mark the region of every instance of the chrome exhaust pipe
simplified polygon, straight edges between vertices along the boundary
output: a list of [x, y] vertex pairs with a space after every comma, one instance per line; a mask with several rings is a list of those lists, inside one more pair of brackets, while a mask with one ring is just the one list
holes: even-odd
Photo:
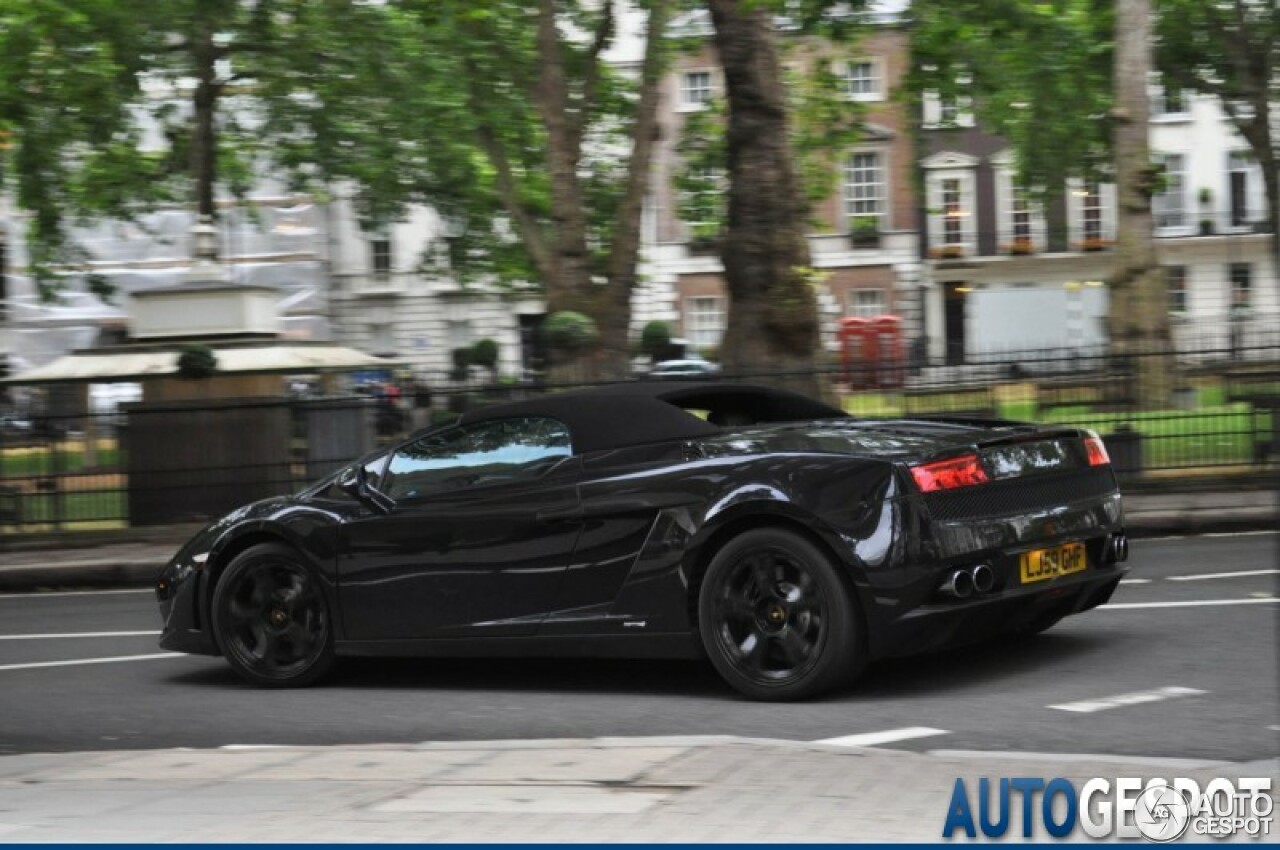
[[994, 572], [990, 566], [984, 563], [974, 567], [972, 571], [972, 582], [974, 590], [978, 593], [984, 594], [990, 592], [993, 588], [995, 579]]
[[954, 571], [946, 580], [941, 587], [942, 591], [961, 599], [967, 598], [972, 595], [974, 589], [973, 576], [966, 570], [960, 569]]
[[1112, 537], [1111, 544], [1111, 551], [1112, 561], [1117, 563], [1127, 561], [1129, 553], [1129, 545], [1127, 535], [1123, 533], [1117, 533]]

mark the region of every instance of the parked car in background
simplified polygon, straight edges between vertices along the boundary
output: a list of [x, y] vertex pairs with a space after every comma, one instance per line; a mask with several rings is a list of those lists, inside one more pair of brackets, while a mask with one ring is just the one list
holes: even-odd
[[715, 376], [719, 371], [718, 365], [702, 358], [687, 358], [683, 359], [669, 360], [658, 362], [649, 373], [649, 377], [655, 379], [692, 379]]

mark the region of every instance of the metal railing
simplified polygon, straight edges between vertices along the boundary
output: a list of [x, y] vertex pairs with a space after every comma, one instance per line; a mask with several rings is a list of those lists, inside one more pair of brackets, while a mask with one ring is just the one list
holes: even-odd
[[[429, 393], [407, 394], [395, 402], [371, 397], [255, 399], [212, 403], [131, 404], [109, 414], [4, 412], [0, 422], [0, 533], [163, 524], [215, 516], [254, 499], [293, 492], [363, 453], [431, 422], [449, 420], [465, 409], [562, 390], [568, 387], [526, 381], [509, 383], [436, 383]], [[1010, 419], [1091, 427], [1105, 436], [1119, 473], [1176, 486], [1192, 477], [1270, 471], [1280, 463], [1280, 332], [1252, 347], [1206, 346], [1179, 352], [1146, 351], [1117, 355], [1100, 348], [989, 353], [978, 362], [959, 364], [907, 358], [845, 364], [835, 359], [820, 368], [820, 384], [852, 415], [864, 417], [956, 416]], [[1138, 403], [1137, 380], [1146, 357], [1167, 357], [1178, 386], [1168, 404], [1151, 410]], [[776, 382], [786, 375], [757, 373], [720, 378]]]

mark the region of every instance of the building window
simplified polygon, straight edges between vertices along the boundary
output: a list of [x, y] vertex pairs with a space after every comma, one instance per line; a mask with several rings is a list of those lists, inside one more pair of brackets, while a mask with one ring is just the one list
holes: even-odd
[[385, 355], [397, 353], [393, 322], [383, 320], [369, 322], [369, 348], [372, 353], [379, 355]]
[[724, 187], [721, 172], [714, 167], [691, 167], [685, 174], [682, 183], [680, 213], [688, 229], [690, 238], [696, 239], [714, 237], [720, 231], [724, 213]]
[[1012, 200], [1011, 209], [1011, 229], [1014, 244], [1027, 245], [1032, 242], [1032, 211], [1030, 203], [1024, 191], [1015, 189]]
[[385, 235], [378, 235], [370, 239], [371, 265], [374, 275], [378, 277], [388, 277], [392, 270], [392, 246], [390, 238]]
[[1166, 278], [1169, 309], [1169, 313], [1177, 315], [1186, 315], [1188, 305], [1187, 276], [1187, 267], [1183, 265], [1166, 266]]
[[843, 81], [846, 93], [852, 100], [878, 100], [881, 95], [881, 84], [879, 70], [877, 63], [872, 61], [857, 61], [848, 63], [844, 67]]
[[1252, 169], [1248, 154], [1242, 151], [1232, 151], [1228, 157], [1228, 182], [1230, 222], [1232, 227], [1246, 226], [1250, 221], [1248, 197], [1249, 187], [1249, 174]]
[[699, 349], [719, 346], [726, 322], [722, 296], [693, 296], [685, 299], [685, 335], [690, 345]]
[[886, 295], [884, 289], [855, 289], [848, 292], [846, 298], [846, 315], [866, 318], [884, 315], [886, 311]]
[[961, 182], [958, 178], [946, 178], [941, 181], [942, 195], [943, 229], [943, 244], [948, 245], [961, 245], [964, 241], [964, 219], [966, 214], [963, 205]]
[[1247, 310], [1251, 305], [1252, 283], [1252, 268], [1250, 263], [1244, 262], [1229, 263], [1229, 276], [1231, 288], [1231, 310]]
[[1187, 92], [1180, 88], [1173, 88], [1160, 86], [1153, 90], [1151, 107], [1152, 117], [1157, 118], [1168, 116], [1185, 116], [1189, 111]]
[[710, 102], [712, 95], [712, 76], [710, 71], [693, 71], [684, 73], [681, 79], [681, 103], [686, 106], [699, 106]]
[[1103, 209], [1101, 193], [1099, 184], [1095, 182], [1086, 182], [1081, 195], [1083, 235], [1086, 243], [1097, 244], [1103, 239]]
[[1185, 200], [1186, 190], [1185, 156], [1181, 154], [1164, 154], [1160, 158], [1164, 171], [1164, 189], [1152, 198], [1152, 208], [1155, 218], [1155, 224], [1157, 228], [1185, 226], [1186, 220]]
[[855, 220], [872, 217], [878, 220], [884, 213], [886, 191], [884, 170], [881, 155], [874, 152], [853, 153], [847, 160], [844, 171], [844, 186], [845, 212], [850, 221], [851, 229]]
[[449, 351], [470, 347], [474, 341], [471, 319], [455, 319], [446, 321], [446, 335]]

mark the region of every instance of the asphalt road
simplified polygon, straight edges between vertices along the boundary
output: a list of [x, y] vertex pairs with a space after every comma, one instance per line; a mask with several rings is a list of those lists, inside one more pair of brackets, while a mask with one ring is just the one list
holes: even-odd
[[848, 742], [916, 750], [1036, 752], [1247, 761], [1280, 755], [1280, 665], [1276, 627], [1280, 616], [1280, 534], [1265, 533], [1134, 541], [1131, 576], [1106, 608], [1067, 620], [1039, 639], [1014, 639], [873, 666], [857, 685], [817, 702], [783, 705], [749, 703], [728, 690], [706, 664], [627, 661], [517, 661], [365, 660], [350, 662], [327, 684], [301, 691], [260, 691], [242, 684], [220, 659], [159, 654], [155, 635], [160, 619], [149, 591], [122, 591], [0, 596], [0, 753], [56, 751], [654, 735], [736, 735], [807, 740], [853, 737]]

